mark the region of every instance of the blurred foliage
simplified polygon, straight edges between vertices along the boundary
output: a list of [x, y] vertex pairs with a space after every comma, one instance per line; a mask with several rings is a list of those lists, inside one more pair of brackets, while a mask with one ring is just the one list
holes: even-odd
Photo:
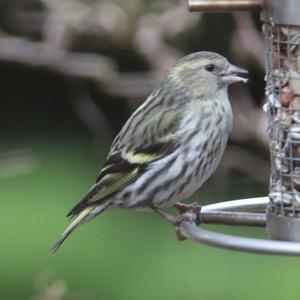
[[[2, 239], [2, 250], [0, 254], [0, 298], [8, 300], [111, 299], [255, 299], [296, 299], [295, 289], [299, 270], [295, 259], [245, 254], [213, 249], [190, 242], [178, 242], [171, 226], [155, 215], [123, 210], [111, 211], [85, 226], [70, 238], [58, 253], [53, 256], [48, 250], [66, 224], [65, 214], [91, 185], [105, 157], [109, 143], [133, 110], [144, 100], [166, 70], [180, 57], [193, 51], [206, 50], [216, 51], [228, 57], [232, 62], [250, 69], [250, 83], [246, 86], [236, 86], [230, 91], [236, 119], [229, 147], [219, 171], [190, 201], [209, 202], [266, 195], [269, 167], [265, 116], [261, 110], [264, 90], [263, 43], [259, 28], [258, 16], [243, 13], [227, 14], [188, 13], [186, 1], [106, 0], [0, 0], [0, 91], [1, 99], [0, 122], [0, 176], [1, 208], [0, 235]], [[248, 235], [263, 236], [263, 230], [216, 228], [220, 230]]]

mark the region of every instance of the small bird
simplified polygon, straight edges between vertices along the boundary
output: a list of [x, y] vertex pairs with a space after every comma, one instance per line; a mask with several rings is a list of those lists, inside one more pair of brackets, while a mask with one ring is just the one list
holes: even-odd
[[192, 195], [213, 173], [221, 160], [233, 123], [233, 115], [228, 96], [228, 86], [235, 82], [247, 82], [245, 78], [239, 76], [240, 73], [248, 73], [245, 69], [232, 65], [222, 56], [213, 52], [204, 51], [190, 54], [182, 58], [170, 69], [147, 99], [130, 117], [112, 143], [107, 159], [97, 178], [95, 183], [84, 198], [74, 206], [67, 216], [73, 220], [52, 248], [55, 252], [68, 236], [80, 225], [95, 217], [106, 210], [114, 208], [131, 208], [141, 210], [151, 210], [161, 213], [161, 208], [170, 207]]

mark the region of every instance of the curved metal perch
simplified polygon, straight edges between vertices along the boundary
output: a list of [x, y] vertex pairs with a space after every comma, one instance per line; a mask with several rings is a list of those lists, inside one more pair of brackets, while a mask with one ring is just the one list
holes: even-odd
[[[278, 241], [241, 237], [219, 233], [204, 229], [191, 222], [183, 221], [178, 227], [178, 228], [183, 236], [194, 241], [208, 245], [227, 249], [258, 253], [278, 255], [300, 256], [300, 243], [283, 241]], [[259, 198], [252, 198], [218, 203], [202, 207], [201, 214], [201, 223], [233, 225], [256, 226], [264, 227], [266, 223], [266, 217], [265, 213], [257, 213], [257, 211], [264, 211], [269, 201], [269, 197], [263, 197]], [[191, 212], [187, 212], [186, 215], [189, 215], [191, 220], [195, 220], [195, 213]]]

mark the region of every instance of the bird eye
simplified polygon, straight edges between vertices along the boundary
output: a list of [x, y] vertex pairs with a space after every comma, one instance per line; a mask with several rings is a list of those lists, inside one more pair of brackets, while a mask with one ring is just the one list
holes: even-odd
[[215, 65], [213, 64], [209, 64], [205, 66], [205, 69], [210, 72], [214, 71], [215, 69]]

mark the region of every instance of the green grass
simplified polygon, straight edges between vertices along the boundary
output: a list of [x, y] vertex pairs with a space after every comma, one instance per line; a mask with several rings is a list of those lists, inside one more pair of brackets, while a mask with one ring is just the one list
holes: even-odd
[[[1, 151], [22, 147], [32, 150], [37, 159], [37, 166], [27, 174], [2, 179], [0, 183], [1, 200], [0, 223], [1, 248], [0, 255], [0, 299], [15, 300], [31, 299], [37, 292], [38, 282], [49, 273], [54, 280], [61, 279], [65, 282], [67, 291], [63, 299], [123, 299], [165, 299], [207, 299], [211, 300], [256, 299], [290, 299], [299, 299], [298, 286], [300, 271], [300, 260], [296, 258], [278, 257], [234, 252], [212, 248], [189, 241], [182, 242], [176, 241], [172, 227], [156, 215], [125, 210], [116, 210], [107, 213], [80, 228], [75, 234], [71, 236], [57, 253], [53, 254], [48, 250], [67, 224], [65, 216], [68, 211], [84, 194], [94, 180], [104, 156], [86, 139], [62, 139], [45, 138], [34, 140], [26, 140], [17, 142], [10, 140], [2, 142]], [[264, 188], [245, 182], [236, 184], [224, 179], [223, 185], [211, 180], [194, 198], [208, 201], [214, 199], [226, 199], [261, 195]], [[224, 228], [223, 231], [251, 234], [263, 236], [262, 229], [233, 229]]]

